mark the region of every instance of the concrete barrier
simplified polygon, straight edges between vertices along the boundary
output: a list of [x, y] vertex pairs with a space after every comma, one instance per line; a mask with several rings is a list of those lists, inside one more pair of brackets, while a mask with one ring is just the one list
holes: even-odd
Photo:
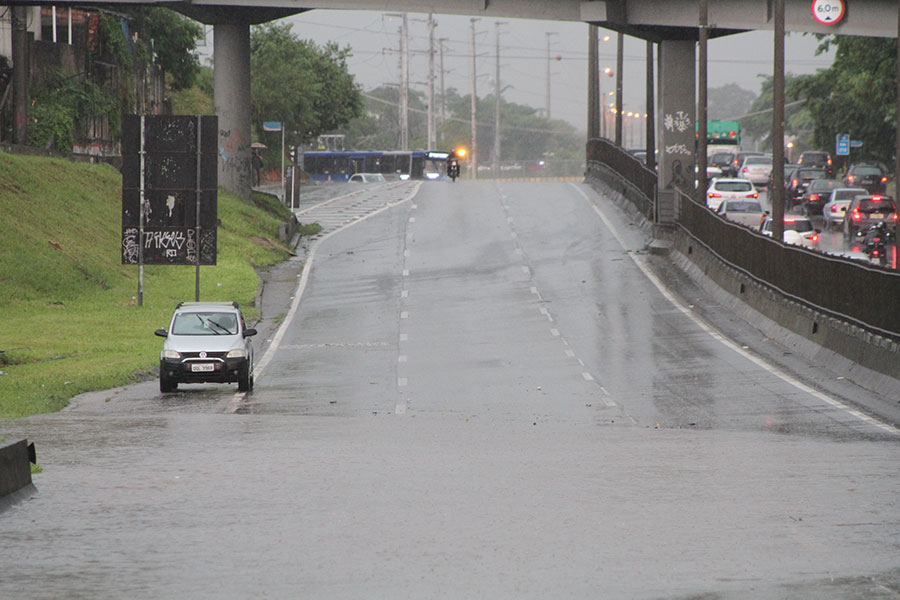
[[10, 445], [0, 448], [0, 500], [22, 489], [32, 485], [30, 462], [35, 462], [35, 455], [34, 444], [28, 444], [27, 440], [21, 440]]

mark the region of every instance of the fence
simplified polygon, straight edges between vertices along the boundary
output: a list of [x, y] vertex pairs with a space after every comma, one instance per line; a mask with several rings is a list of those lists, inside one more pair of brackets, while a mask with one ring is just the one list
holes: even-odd
[[[592, 139], [587, 144], [588, 177], [598, 176], [610, 185], [622, 185], [623, 181], [635, 193], [626, 194], [646, 218], [655, 224], [670, 222], [669, 214], [662, 215], [661, 204], [675, 206], [670, 221], [725, 263], [760, 283], [807, 307], [890, 338], [900, 339], [900, 309], [895, 304], [900, 298], [900, 273], [870, 263], [834, 255], [830, 255], [774, 240], [758, 232], [718, 217], [704, 205], [678, 190], [657, 190], [655, 173], [630, 154], [606, 140]], [[663, 193], [674, 196], [674, 202], [662, 204], [658, 200]]]

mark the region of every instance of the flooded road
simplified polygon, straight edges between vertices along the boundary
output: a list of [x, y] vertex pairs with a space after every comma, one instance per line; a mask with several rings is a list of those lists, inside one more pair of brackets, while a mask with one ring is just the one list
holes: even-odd
[[36, 495], [0, 513], [0, 597], [57, 598], [282, 598], [562, 597], [680, 598], [704, 595], [747, 598], [895, 598], [900, 590], [899, 432], [886, 420], [858, 410], [854, 402], [867, 393], [830, 375], [824, 366], [761, 360], [784, 355], [734, 316], [728, 322], [740, 344], [719, 337], [689, 308], [702, 292], [680, 282], [681, 297], [666, 291], [640, 230], [602, 197], [580, 184], [424, 184], [415, 197], [397, 196], [349, 227], [338, 225], [313, 245], [309, 271], [294, 274], [303, 294], [285, 299], [282, 320], [261, 338], [261, 365], [252, 394], [236, 394], [234, 386], [187, 386], [176, 394], [160, 395], [155, 381], [80, 398], [69, 411], [0, 424], [0, 434], [34, 440], [44, 472], [35, 477]]

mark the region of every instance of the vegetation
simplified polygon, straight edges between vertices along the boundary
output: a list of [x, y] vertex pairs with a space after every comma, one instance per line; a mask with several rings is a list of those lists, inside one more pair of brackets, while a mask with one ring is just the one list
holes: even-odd
[[[13, 418], [61, 409], [74, 394], [125, 384], [148, 376], [158, 363], [159, 340], [151, 332], [165, 326], [177, 301], [194, 300], [194, 266], [145, 266], [143, 306], [137, 306], [137, 267], [121, 265], [121, 175], [109, 166], [72, 163], [64, 160], [0, 154], [0, 233], [4, 250], [0, 255], [0, 375], [0, 418]], [[237, 300], [252, 320], [260, 315], [253, 305], [258, 284], [256, 270], [284, 260], [291, 251], [277, 241], [277, 228], [290, 214], [279, 202], [262, 195], [247, 204], [232, 194], [219, 191], [218, 265], [201, 268], [201, 300]]]
[[890, 163], [896, 151], [897, 103], [897, 39], [848, 36], [820, 36], [819, 52], [825, 52], [832, 46], [836, 47], [835, 60], [830, 68], [803, 79], [798, 86], [801, 94], [807, 99], [809, 110], [815, 122], [814, 142], [818, 148], [833, 149], [836, 134], [849, 133], [852, 139], [863, 141], [862, 148], [852, 149], [852, 159], [875, 159]]
[[[812, 115], [804, 102], [805, 94], [801, 85], [807, 76], [796, 76], [785, 74], [785, 138], [794, 140], [795, 147], [794, 158], [803, 150], [816, 148], [812, 139], [815, 126]], [[760, 141], [759, 148], [772, 152], [772, 136], [773, 78], [769, 76], [763, 79], [759, 96], [752, 104], [749, 111], [753, 116], [742, 120], [744, 134]]]
[[[301, 40], [292, 33], [290, 24], [269, 23], [251, 28], [251, 54], [253, 127], [257, 138], [264, 141], [271, 148], [280, 147], [281, 134], [270, 133], [265, 137], [261, 126], [266, 121], [280, 121], [286, 125], [286, 145], [308, 144], [322, 133], [340, 127], [361, 114], [362, 102], [360, 91], [352, 76], [347, 72], [346, 60], [351, 50], [331, 44], [320, 47], [310, 40]], [[273, 163], [277, 161], [269, 151], [266, 162]]]

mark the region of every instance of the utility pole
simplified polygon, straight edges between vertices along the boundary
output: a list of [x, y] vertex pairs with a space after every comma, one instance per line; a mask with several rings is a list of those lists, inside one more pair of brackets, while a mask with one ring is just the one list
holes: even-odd
[[472, 88], [471, 105], [471, 137], [470, 160], [472, 179], [477, 179], [477, 169], [478, 165], [477, 160], [478, 153], [477, 142], [477, 123], [476, 119], [477, 113], [477, 98], [476, 83], [477, 79], [476, 68], [476, 31], [475, 24], [481, 19], [475, 18], [471, 18], [471, 44], [472, 48], [471, 69], [471, 84]]
[[697, 179], [698, 183], [695, 198], [700, 202], [705, 203], [704, 198], [707, 188], [708, 108], [708, 41], [709, 37], [708, 18], [708, 0], [700, 0], [699, 5], [698, 84], [697, 128], [698, 134], [697, 143]]
[[505, 22], [495, 22], [496, 53], [495, 82], [495, 119], [494, 142], [492, 167], [493, 175], [495, 179], [499, 177], [500, 167], [500, 146], [501, 142], [500, 131], [501, 97], [500, 68], [500, 27]]
[[400, 35], [400, 76], [401, 80], [400, 85], [400, 150], [409, 150], [409, 104], [408, 100], [409, 74], [408, 22], [408, 18], [407, 13], [403, 13]]
[[433, 18], [433, 14], [429, 13], [428, 22], [429, 34], [428, 86], [427, 137], [427, 150], [433, 150], [436, 146], [435, 126], [434, 103], [434, 93], [435, 65], [434, 56], [435, 54], [434, 41], [435, 22]]
[[444, 74], [444, 43], [449, 38], [439, 38], [440, 50], [440, 87], [441, 105], [440, 110], [441, 134], [440, 132], [441, 143], [443, 146], [443, 126], [446, 120], [446, 106], [445, 97]]
[[551, 36], [558, 35], [558, 32], [546, 32], [546, 50], [547, 54], [546, 77], [546, 117], [548, 121], [551, 119]]
[[623, 122], [623, 64], [624, 34], [618, 31], [617, 38], [617, 51], [616, 80], [616, 103], [615, 126], [615, 144], [621, 147], [623, 134], [622, 130]]

